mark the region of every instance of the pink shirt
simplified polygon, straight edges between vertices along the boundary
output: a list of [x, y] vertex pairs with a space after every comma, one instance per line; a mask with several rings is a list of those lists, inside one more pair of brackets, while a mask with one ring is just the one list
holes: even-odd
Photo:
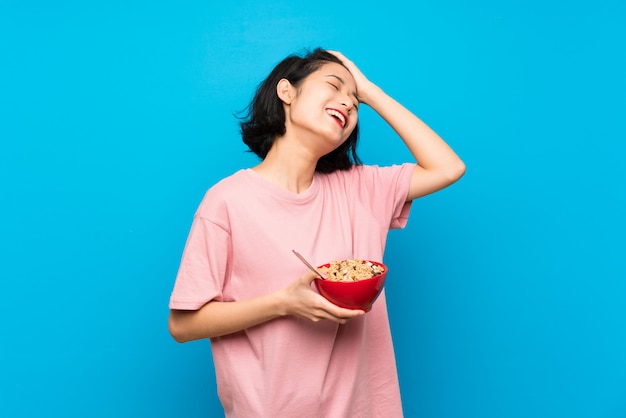
[[[280, 289], [306, 272], [306, 268], [291, 251], [297, 249], [316, 266], [337, 259], [357, 258], [382, 261], [389, 228], [403, 228], [406, 224], [411, 203], [405, 203], [414, 164], [388, 167], [360, 166], [330, 174], [316, 174], [309, 189], [297, 195], [269, 184], [251, 169], [239, 171], [221, 181], [208, 190], [196, 213], [184, 251], [170, 302], [171, 309], [196, 310], [211, 300], [232, 301], [249, 299]], [[341, 326], [327, 321], [316, 323], [294, 317], [279, 318], [234, 334], [212, 339], [211, 343], [219, 396], [227, 417], [330, 417], [391, 418], [403, 416], [394, 354], [383, 291], [370, 312]], [[393, 265], [389, 276], [393, 281]]]

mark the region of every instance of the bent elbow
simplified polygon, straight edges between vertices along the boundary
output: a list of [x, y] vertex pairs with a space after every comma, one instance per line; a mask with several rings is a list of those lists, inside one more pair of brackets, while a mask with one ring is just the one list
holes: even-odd
[[443, 173], [444, 182], [449, 185], [454, 183], [460, 179], [464, 175], [466, 171], [466, 167], [463, 161], [459, 159], [458, 161], [453, 164], [449, 165], [442, 173]]
[[452, 170], [450, 174], [453, 182], [457, 181], [464, 175], [466, 171], [466, 167], [465, 163], [461, 160], [459, 160], [457, 164], [456, 163]]
[[180, 325], [179, 320], [178, 322], [172, 313], [171, 313], [168, 320], [168, 330], [170, 334], [175, 341], [179, 343], [184, 343], [189, 341], [184, 330]]

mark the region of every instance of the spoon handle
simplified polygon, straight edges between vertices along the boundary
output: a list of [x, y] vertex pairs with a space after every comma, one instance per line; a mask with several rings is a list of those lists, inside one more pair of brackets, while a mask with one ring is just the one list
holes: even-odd
[[321, 279], [325, 279], [325, 277], [314, 267], [297, 251], [296, 250], [292, 250], [295, 255], [312, 271], [318, 275]]

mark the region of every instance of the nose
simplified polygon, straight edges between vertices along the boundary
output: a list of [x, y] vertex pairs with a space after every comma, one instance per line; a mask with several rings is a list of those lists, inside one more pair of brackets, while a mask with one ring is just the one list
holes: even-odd
[[354, 106], [354, 105], [350, 99], [348, 98], [350, 97], [346, 97], [341, 100], [341, 105], [345, 107], [348, 112], [349, 113], [352, 109]]

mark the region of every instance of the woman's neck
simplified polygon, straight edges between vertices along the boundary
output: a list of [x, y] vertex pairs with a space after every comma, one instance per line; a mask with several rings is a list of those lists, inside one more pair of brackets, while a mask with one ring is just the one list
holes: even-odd
[[300, 147], [295, 149], [279, 139], [277, 139], [265, 158], [260, 164], [252, 169], [263, 178], [276, 186], [296, 194], [298, 194], [308, 189], [311, 185], [315, 171], [317, 160], [307, 153], [307, 150]]

